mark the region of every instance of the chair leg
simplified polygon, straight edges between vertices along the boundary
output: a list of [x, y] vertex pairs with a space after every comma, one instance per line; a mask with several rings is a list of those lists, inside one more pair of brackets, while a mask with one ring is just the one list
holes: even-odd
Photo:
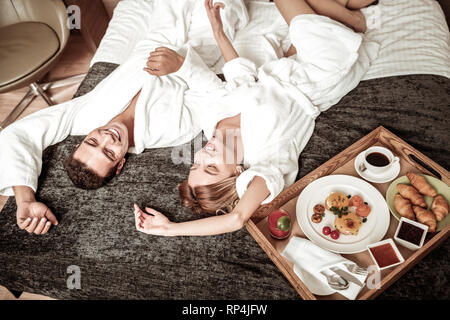
[[31, 88], [26, 95], [23, 98], [9, 114], [6, 119], [2, 122], [0, 124], [0, 132], [10, 124], [15, 121], [22, 112], [29, 106], [36, 96]]
[[46, 103], [50, 106], [54, 105], [54, 103], [51, 99], [45, 92], [41, 87], [41, 86], [34, 82], [30, 84], [30, 86], [33, 91], [35, 95], [40, 95]]
[[62, 87], [73, 84], [78, 83], [82, 81], [86, 75], [87, 74], [81, 74], [79, 75], [73, 76], [66, 78], [42, 84], [41, 85], [42, 88], [46, 90], [50, 88], [57, 88]]
[[51, 99], [45, 92], [51, 88], [57, 88], [81, 82], [86, 74], [82, 74], [73, 76], [63, 79], [41, 84], [33, 83], [30, 85], [30, 89], [24, 97], [16, 106], [7, 117], [4, 121], [0, 123], [0, 132], [10, 124], [16, 120], [20, 115], [31, 103], [37, 95], [41, 96], [48, 105], [51, 106], [55, 104]]

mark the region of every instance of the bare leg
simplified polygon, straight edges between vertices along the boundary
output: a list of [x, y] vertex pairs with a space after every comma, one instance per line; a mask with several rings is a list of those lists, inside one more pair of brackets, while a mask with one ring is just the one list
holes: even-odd
[[291, 21], [295, 16], [302, 14], [314, 14], [316, 13], [310, 5], [304, 0], [274, 0], [276, 6], [289, 26]]
[[[316, 13], [305, 0], [295, 0], [297, 1], [289, 0], [274, 0], [276, 6], [279, 11], [289, 26], [292, 19], [296, 16], [300, 14], [314, 14]], [[297, 53], [296, 49], [292, 44], [285, 54], [286, 58]]]
[[348, 2], [344, 5], [348, 8], [353, 9], [359, 9], [364, 8], [376, 1], [374, 0], [339, 0], [341, 1], [345, 1]]
[[[340, 22], [352, 28], [357, 32], [366, 32], [366, 24], [364, 15], [358, 10], [350, 10], [345, 7], [345, 2], [347, 1], [347, 5], [352, 0], [306, 0], [309, 4], [318, 14], [326, 16], [332, 19]], [[357, 0], [360, 2], [362, 0]]]
[[[354, 6], [358, 1], [362, 5], [368, 2], [371, 3], [375, 0], [305, 0], [274, 0], [275, 3], [279, 11], [287, 23], [289, 24], [294, 17], [300, 14], [318, 14], [330, 17], [332, 19], [348, 25], [358, 32], [365, 32], [366, 28], [365, 16], [358, 10], [350, 10], [345, 7], [351, 2]], [[285, 54], [286, 57], [290, 56], [296, 53], [296, 48], [292, 45]]]

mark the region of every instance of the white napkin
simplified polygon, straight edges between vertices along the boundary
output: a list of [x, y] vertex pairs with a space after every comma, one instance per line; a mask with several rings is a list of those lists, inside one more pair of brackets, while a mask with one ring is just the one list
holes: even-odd
[[[328, 295], [336, 292], [351, 300], [354, 300], [363, 287], [367, 276], [364, 276], [349, 272], [343, 263], [350, 264], [356, 264], [338, 254], [333, 253], [323, 249], [314, 244], [309, 240], [298, 237], [292, 237], [288, 244], [281, 254], [294, 264], [294, 271], [305, 284], [314, 294], [321, 295]], [[346, 278], [349, 282], [349, 287], [344, 290], [336, 290], [329, 287], [326, 277], [320, 272], [323, 271], [330, 273], [334, 272], [330, 268], [336, 268], [354, 278], [360, 282], [362, 286], [352, 281], [349, 281], [349, 277]]]

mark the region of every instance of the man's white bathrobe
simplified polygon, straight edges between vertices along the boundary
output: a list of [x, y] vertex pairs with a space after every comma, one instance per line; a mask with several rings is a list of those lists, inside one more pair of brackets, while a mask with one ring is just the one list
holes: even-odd
[[236, 187], [241, 198], [254, 176], [263, 177], [271, 194], [262, 203], [268, 203], [286, 187], [294, 183], [298, 170], [298, 158], [314, 131], [315, 119], [319, 114], [338, 102], [341, 98], [356, 86], [368, 69], [370, 63], [377, 55], [380, 46], [374, 42], [362, 42], [362, 36], [341, 24], [326, 17], [317, 15], [299, 15], [292, 20], [289, 31], [292, 42], [298, 53], [294, 56], [266, 63], [257, 69], [251, 61], [243, 58], [238, 58], [226, 63], [223, 70], [227, 83], [228, 94], [217, 100], [214, 108], [205, 109], [202, 126], [206, 137], [210, 139], [219, 120], [241, 113], [241, 135], [243, 143], [244, 159], [243, 165], [246, 170], [237, 178]]

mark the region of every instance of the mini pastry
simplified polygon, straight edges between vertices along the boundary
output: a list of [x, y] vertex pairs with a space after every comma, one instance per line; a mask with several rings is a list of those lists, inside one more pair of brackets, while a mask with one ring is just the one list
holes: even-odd
[[397, 189], [401, 196], [406, 199], [410, 200], [413, 205], [419, 206], [424, 208], [428, 208], [427, 207], [424, 197], [412, 186], [403, 184], [397, 184]]
[[325, 209], [323, 205], [319, 204], [315, 205], [313, 208], [313, 212], [319, 214], [323, 214], [325, 211]]
[[406, 175], [410, 181], [412, 186], [416, 188], [418, 191], [420, 193], [427, 196], [435, 197], [437, 194], [436, 190], [429, 184], [423, 176], [410, 172], [409, 171]]
[[320, 223], [321, 222], [323, 218], [322, 214], [318, 213], [314, 213], [311, 217], [312, 222], [316, 223]]
[[430, 232], [435, 232], [436, 230], [436, 226], [437, 224], [436, 219], [433, 213], [425, 209], [418, 206], [413, 206], [413, 210], [416, 216], [418, 222], [422, 223], [423, 224], [428, 225], [429, 229], [427, 230]]
[[435, 216], [437, 221], [441, 221], [446, 217], [449, 212], [449, 205], [445, 198], [441, 195], [439, 193], [434, 199], [431, 205], [431, 210]]
[[403, 198], [400, 194], [396, 194], [394, 200], [394, 205], [395, 209], [401, 216], [415, 221], [416, 220], [414, 212], [412, 208], [411, 202], [407, 199]]
[[362, 226], [362, 222], [360, 218], [354, 213], [350, 211], [347, 215], [343, 215], [339, 218], [340, 217], [336, 217], [334, 224], [336, 229], [341, 233], [347, 235], [357, 235], [359, 230]]

